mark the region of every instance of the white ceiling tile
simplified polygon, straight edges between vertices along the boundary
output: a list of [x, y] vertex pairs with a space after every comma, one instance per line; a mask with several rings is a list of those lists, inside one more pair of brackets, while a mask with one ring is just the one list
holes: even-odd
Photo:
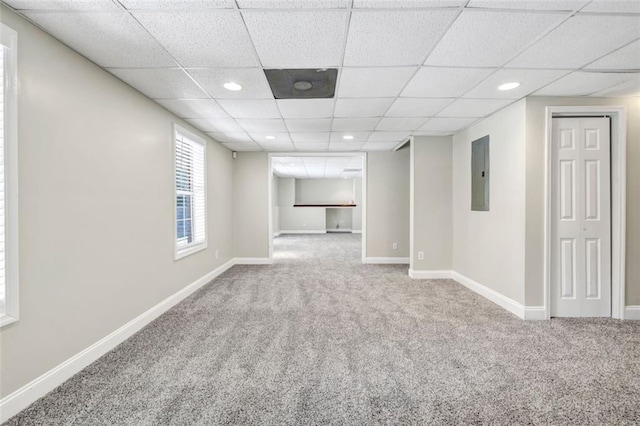
[[296, 150], [301, 151], [324, 151], [328, 150], [329, 144], [328, 142], [324, 143], [297, 143], [296, 141], [295, 146]]
[[599, 92], [633, 79], [635, 74], [627, 73], [606, 73], [584, 72], [574, 72], [537, 91], [535, 96], [581, 96], [588, 95]]
[[144, 9], [160, 10], [165, 9], [186, 9], [184, 10], [203, 9], [234, 8], [235, 3], [234, 0], [119, 0], [122, 5], [129, 10]]
[[[489, 77], [463, 96], [466, 98], [489, 98], [512, 99], [519, 99], [531, 93], [568, 73], [568, 71], [560, 70], [534, 70], [512, 69], [501, 69]], [[523, 84], [515, 89], [507, 91], [502, 91], [498, 90], [498, 86], [508, 82], [519, 82]]]
[[454, 132], [472, 123], [478, 119], [474, 118], [440, 118], [436, 117], [431, 119], [423, 126], [419, 128], [416, 134], [427, 132]]
[[165, 100], [157, 100], [158, 103], [181, 118], [230, 118], [220, 107], [216, 101], [209, 99], [189, 99], [185, 100], [167, 99]]
[[598, 69], [602, 70], [617, 69], [640, 69], [640, 39], [590, 64], [585, 68], [590, 69]]
[[408, 131], [404, 132], [392, 132], [378, 131], [374, 131], [370, 136], [366, 142], [396, 142], [407, 139], [410, 135], [412, 133]]
[[442, 98], [398, 98], [394, 103], [386, 114], [387, 117], [428, 117], [434, 115], [452, 101], [452, 99]]
[[111, 0], [3, 0], [3, 3], [5, 3], [17, 10], [68, 10], [72, 11], [89, 10], [118, 10], [117, 5]]
[[[186, 70], [214, 99], [233, 99], [237, 98], [260, 99], [273, 99], [273, 95], [266, 79], [266, 76], [261, 68], [223, 68], [213, 69], [194, 68]], [[243, 86], [243, 89], [238, 91], [231, 91], [224, 88], [223, 85], [229, 82], [234, 82]]]
[[529, 13], [481, 11], [466, 9], [457, 19], [424, 64], [429, 65], [484, 67], [501, 66], [524, 47], [566, 16], [566, 14], [546, 13]]
[[285, 99], [276, 101], [284, 118], [327, 118], [332, 117], [334, 100], [332, 99]]
[[359, 151], [364, 144], [364, 142], [347, 142], [342, 141], [338, 142], [333, 142], [329, 144], [329, 151]]
[[282, 133], [287, 132], [282, 119], [238, 119], [237, 121], [248, 133], [263, 132], [275, 132]]
[[185, 121], [200, 129], [201, 131], [209, 133], [209, 132], [218, 133], [242, 133], [245, 131], [232, 119], [219, 119], [186, 119]]
[[571, 18], [521, 54], [507, 65], [511, 67], [536, 68], [579, 68], [639, 37], [640, 18], [632, 16], [579, 15]]
[[225, 67], [258, 66], [259, 64], [241, 18], [236, 12], [224, 10], [201, 11], [194, 12], [148, 12], [140, 11], [132, 13], [158, 41], [185, 67]]
[[234, 99], [222, 99], [218, 101], [221, 107], [233, 118], [281, 118], [280, 113], [276, 103], [274, 100], [261, 99], [262, 100]]
[[499, 99], [458, 99], [448, 106], [437, 115], [441, 117], [483, 117], [489, 115], [514, 101], [509, 99], [505, 100]]
[[251, 143], [223, 143], [223, 145], [232, 151], [240, 151], [238, 152], [247, 151], [262, 151], [262, 148], [255, 143], [253, 142]]
[[329, 143], [330, 132], [305, 132], [299, 133], [297, 132], [293, 133], [289, 133], [291, 138], [296, 144], [303, 143]]
[[324, 118], [322, 119], [285, 119], [285, 123], [287, 128], [290, 132], [306, 132], [304, 133], [315, 132], [330, 131], [332, 119], [328, 118]]
[[383, 117], [379, 123], [376, 128], [376, 130], [381, 131], [412, 131], [416, 129], [422, 125], [426, 120], [426, 118], [405, 118], [387, 117]]
[[627, 81], [622, 83], [606, 89], [602, 91], [592, 94], [592, 96], [613, 97], [640, 97], [640, 74], [634, 74], [636, 76]]
[[340, 80], [338, 86], [338, 97], [343, 98], [396, 97], [417, 69], [414, 67], [399, 67], [397, 68], [343, 68], [340, 75]]
[[451, 135], [456, 132], [454, 131], [418, 131], [414, 132], [413, 136], [447, 136]]
[[[255, 141], [261, 144], [265, 143], [269, 144], [288, 143], [292, 142], [292, 141], [288, 133], [262, 132], [254, 132], [250, 134], [251, 138]], [[276, 139], [270, 139], [267, 137], [272, 137]]]
[[581, 10], [581, 12], [613, 13], [640, 13], [640, 3], [636, 0], [594, 0]]
[[[351, 143], [355, 142], [362, 143], [366, 142], [372, 132], [332, 132], [330, 138], [330, 142], [333, 143], [337, 142], [342, 143]], [[353, 136], [353, 139], [344, 139], [345, 135]]]
[[268, 12], [243, 12], [243, 17], [263, 66], [267, 67], [290, 68], [326, 68], [340, 65], [346, 20], [348, 15], [346, 11], [280, 12]]
[[220, 142], [225, 143], [244, 143], [253, 144], [254, 142], [252, 138], [248, 134], [243, 132], [233, 133], [208, 132], [207, 135]]
[[260, 141], [259, 144], [265, 151], [281, 151], [279, 152], [294, 151], [294, 144], [290, 142], [277, 142], [265, 141], [267, 142]]
[[113, 68], [108, 70], [116, 76], [150, 98], [161, 99], [203, 99], [209, 97], [180, 69], [121, 69]]
[[[426, 55], [433, 47], [451, 21], [457, 14], [456, 10], [421, 10], [417, 11], [353, 11], [351, 18], [344, 60], [344, 66], [379, 66], [422, 65]], [[384, 41], [381, 42], [380, 34], [384, 34]]]
[[152, 37], [148, 35], [132, 17], [124, 12], [89, 12], [85, 13], [69, 12], [60, 12], [50, 13], [25, 11], [24, 15], [62, 42], [102, 67], [169, 67], [176, 66], [175, 62]]
[[335, 113], [335, 117], [382, 117], [394, 100], [394, 98], [339, 98], [336, 100]]
[[463, 6], [467, 0], [354, 0], [353, 7], [356, 8], [425, 8], [456, 7]]
[[363, 145], [361, 149], [364, 151], [391, 151], [397, 146], [399, 142], [368, 142]]
[[252, 8], [264, 9], [268, 8], [285, 9], [296, 9], [311, 8], [315, 9], [328, 8], [348, 8], [352, 0], [273, 0], [266, 2], [263, 0], [238, 0], [237, 2], [239, 7], [243, 9]]
[[332, 130], [335, 132], [344, 132], [367, 131], [372, 131], [375, 127], [379, 120], [379, 118], [334, 118], [332, 126]]
[[409, 97], [457, 97], [461, 95], [495, 70], [491, 68], [450, 68], [422, 67], [411, 80], [400, 96]]
[[588, 3], [588, 0], [556, 0], [552, 1], [538, 0], [470, 0], [466, 7], [477, 8], [515, 9], [526, 10], [539, 10], [572, 11]]

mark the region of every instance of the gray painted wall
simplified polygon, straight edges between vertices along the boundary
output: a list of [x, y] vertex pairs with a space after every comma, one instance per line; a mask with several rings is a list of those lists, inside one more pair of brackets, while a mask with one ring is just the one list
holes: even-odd
[[233, 232], [234, 252], [236, 257], [245, 258], [269, 258], [269, 222], [268, 195], [269, 187], [272, 183], [269, 173], [266, 152], [239, 152], [234, 162], [233, 173]]
[[[409, 185], [410, 151], [407, 147], [395, 152], [371, 152], [367, 154], [367, 257], [409, 257], [409, 212], [410, 196]], [[398, 242], [398, 249], [393, 251], [392, 246], [394, 242]]]
[[[525, 193], [525, 102], [521, 101], [453, 136], [453, 270], [520, 303], [524, 303]], [[486, 135], [490, 135], [490, 211], [471, 211], [471, 142]]]
[[295, 188], [295, 193], [296, 203], [343, 203], [354, 200], [353, 179], [296, 179]]
[[[18, 63], [20, 90], [18, 94], [20, 263], [20, 321], [0, 329], [2, 370], [0, 381], [0, 396], [4, 397], [98, 341], [164, 299], [233, 258], [231, 196], [232, 165], [230, 152], [95, 65], [1, 6], [1, 20], [18, 32]], [[178, 122], [207, 139], [208, 193], [208, 249], [174, 262], [173, 122]]]
[[326, 226], [325, 209], [312, 207], [293, 207], [296, 201], [296, 179], [292, 178], [279, 178], [280, 222], [280, 228], [282, 232], [293, 231], [326, 231]]
[[[413, 174], [413, 248], [411, 269], [415, 271], [427, 271], [450, 270], [452, 266], [452, 148], [452, 137], [415, 137], [411, 146], [411, 170]], [[418, 260], [418, 251], [424, 252], [424, 260]]]

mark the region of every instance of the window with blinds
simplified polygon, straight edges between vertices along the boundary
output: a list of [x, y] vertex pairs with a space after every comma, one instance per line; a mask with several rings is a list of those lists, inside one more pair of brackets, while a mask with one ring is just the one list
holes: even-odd
[[176, 235], [175, 246], [177, 259], [199, 250], [206, 248], [206, 167], [205, 163], [206, 153], [205, 142], [190, 132], [176, 125], [175, 130], [175, 171]]
[[17, 180], [18, 176], [17, 135], [17, 33], [5, 25], [0, 23], [0, 79], [1, 83], [0, 88], [0, 327], [18, 320], [18, 191]]

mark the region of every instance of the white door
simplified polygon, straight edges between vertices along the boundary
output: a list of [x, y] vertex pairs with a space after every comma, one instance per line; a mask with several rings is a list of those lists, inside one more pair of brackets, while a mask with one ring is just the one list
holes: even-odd
[[608, 118], [583, 118], [554, 118], [552, 133], [552, 159], [551, 182], [552, 193], [551, 218], [551, 317], [611, 317], [611, 243], [610, 170], [610, 134]]

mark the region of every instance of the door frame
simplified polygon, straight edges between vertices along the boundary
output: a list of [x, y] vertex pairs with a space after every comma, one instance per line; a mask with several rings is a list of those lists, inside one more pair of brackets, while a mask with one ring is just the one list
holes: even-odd
[[626, 108], [622, 106], [548, 106], [546, 111], [545, 170], [545, 180], [544, 197], [545, 207], [544, 230], [544, 269], [545, 319], [551, 319], [551, 202], [552, 198], [551, 177], [551, 167], [552, 119], [579, 115], [584, 116], [602, 116], [606, 115], [611, 117], [611, 243], [611, 305], [611, 317], [624, 320], [625, 300], [626, 233]]
[[270, 265], [273, 261], [273, 244], [274, 234], [273, 230], [272, 191], [273, 170], [272, 163], [272, 157], [362, 157], [362, 185], [361, 189], [362, 195], [361, 223], [362, 229], [362, 247], [361, 252], [363, 265], [366, 258], [367, 226], [367, 152], [352, 152], [348, 151], [340, 152], [298, 152], [268, 152], [268, 216], [269, 256], [268, 258]]

